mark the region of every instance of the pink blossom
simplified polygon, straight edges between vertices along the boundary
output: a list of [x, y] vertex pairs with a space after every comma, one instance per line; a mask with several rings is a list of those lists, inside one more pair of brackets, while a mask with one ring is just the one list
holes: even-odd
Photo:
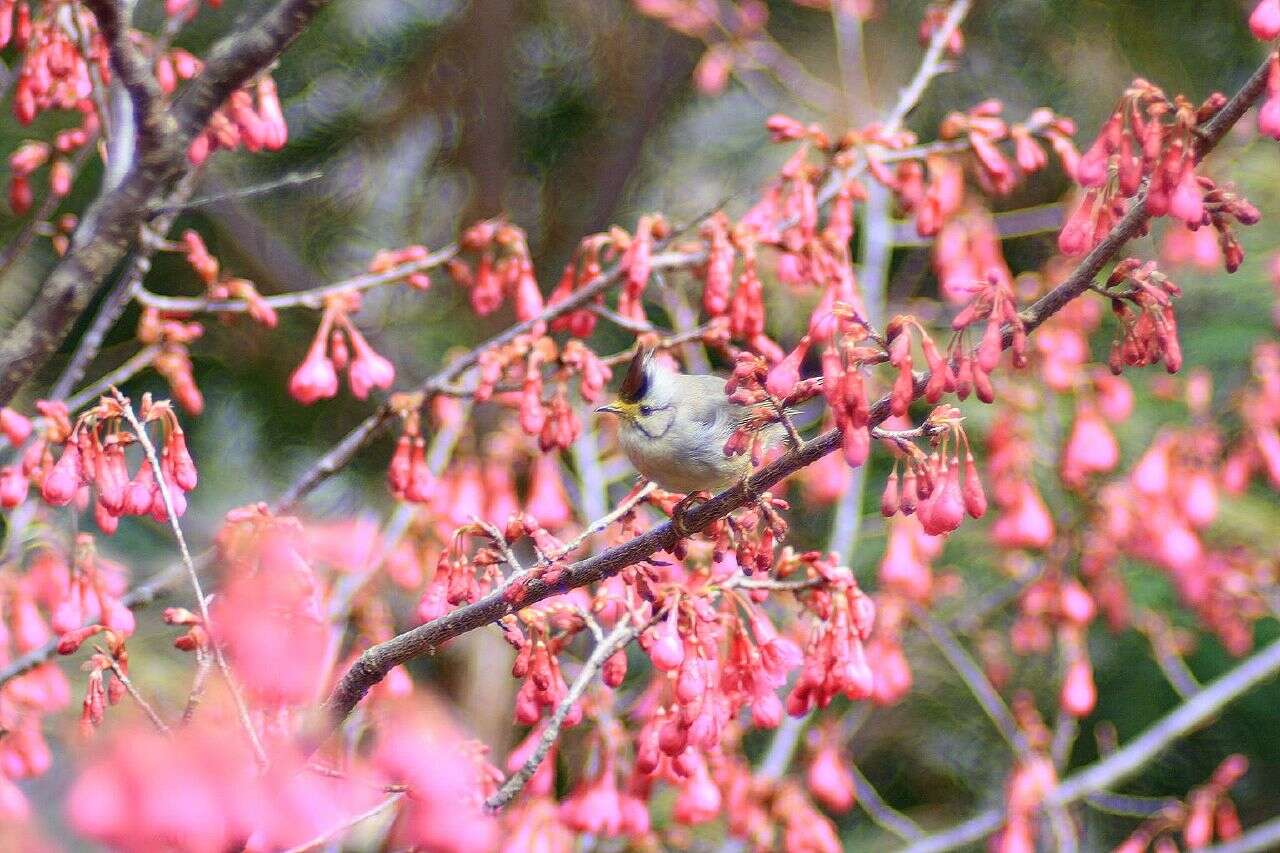
[[1261, 41], [1270, 41], [1280, 37], [1280, 0], [1260, 0], [1249, 18], [1249, 25], [1254, 37]]

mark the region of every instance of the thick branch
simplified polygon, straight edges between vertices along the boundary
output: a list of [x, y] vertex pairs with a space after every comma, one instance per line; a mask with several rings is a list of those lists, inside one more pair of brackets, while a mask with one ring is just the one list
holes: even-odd
[[[343, 720], [372, 686], [381, 680], [392, 667], [439, 648], [446, 641], [548, 597], [601, 580], [674, 546], [679, 538], [669, 521], [598, 555], [568, 566], [551, 585], [537, 578], [530, 580], [517, 606], [497, 592], [367, 650], [340, 681], [324, 705], [325, 720], [321, 734], [325, 737]], [[686, 528], [696, 532], [741, 507], [788, 476], [840, 447], [841, 433], [832, 429], [758, 470], [742, 482], [688, 512]], [[1022, 314], [1029, 333], [1088, 289], [1097, 273], [1146, 223], [1145, 199], [1139, 199], [1102, 242], [1081, 263], [1075, 272]], [[1244, 87], [1205, 127], [1199, 152], [1203, 156], [1264, 90], [1268, 66], [1265, 62]], [[890, 401], [886, 395], [871, 407], [869, 427], [878, 427], [890, 414]], [[359, 449], [361, 426], [339, 446], [351, 454]], [[913, 396], [922, 396], [927, 375], [917, 374]], [[603, 289], [610, 276], [605, 274], [590, 289]], [[479, 349], [459, 361], [478, 360]], [[523, 323], [499, 337], [512, 338]], [[370, 433], [383, 425], [379, 420], [366, 428]], [[583, 290], [575, 298], [585, 299]]]
[[319, 10], [327, 4], [327, 0], [281, 0], [250, 26], [225, 37], [214, 46], [206, 58], [204, 69], [181, 93], [172, 108], [184, 133], [194, 136], [200, 132], [213, 114], [233, 92], [269, 66], [310, 23]]
[[191, 82], [169, 110], [155, 110], [147, 75], [142, 73], [116, 6], [109, 0], [96, 0], [91, 7], [102, 15], [99, 21], [112, 46], [112, 61], [134, 99], [144, 98], [146, 133], [139, 139], [138, 154], [120, 185], [100, 198], [84, 217], [84, 223], [74, 237], [72, 250], [53, 269], [41, 290], [40, 298], [0, 341], [0, 405], [7, 405], [21, 386], [46, 362], [90, 303], [104, 281], [139, 238], [139, 230], [156, 204], [163, 201], [178, 178], [190, 168], [186, 150], [212, 114], [238, 86], [269, 65], [309, 22], [324, 0], [282, 0], [253, 24], [224, 38], [212, 51], [201, 74]]
[[157, 148], [157, 134], [164, 132], [164, 95], [148, 61], [130, 37], [130, 26], [128, 10], [123, 0], [84, 0], [85, 6], [91, 10], [108, 45], [112, 70], [125, 88], [132, 103], [134, 120], [140, 145], [144, 148]]

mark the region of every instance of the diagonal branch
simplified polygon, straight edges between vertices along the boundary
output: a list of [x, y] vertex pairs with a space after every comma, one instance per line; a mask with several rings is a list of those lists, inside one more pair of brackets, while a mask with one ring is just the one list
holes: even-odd
[[262, 15], [252, 24], [226, 36], [215, 45], [206, 58], [203, 71], [185, 87], [172, 107], [183, 132], [193, 136], [200, 132], [213, 114], [233, 92], [269, 66], [306, 28], [329, 0], [282, 0]]
[[533, 777], [558, 737], [561, 728], [573, 706], [584, 693], [592, 680], [613, 654], [627, 645], [648, 627], [648, 623], [635, 626], [631, 625], [628, 618], [624, 616], [603, 641], [599, 642], [543, 730], [538, 743], [533, 752], [521, 767], [506, 780], [498, 791], [485, 801], [485, 808], [492, 812], [500, 810], [514, 800]]
[[[1213, 719], [1230, 703], [1255, 686], [1280, 674], [1280, 641], [1275, 641], [1207, 686], [1199, 693], [1156, 722], [1140, 735], [1107, 757], [1067, 777], [1046, 795], [1044, 803], [1047, 808], [1065, 807], [1125, 781], [1134, 776], [1170, 745]], [[1003, 808], [993, 808], [940, 833], [928, 836], [906, 847], [903, 853], [939, 853], [977, 842], [999, 828], [1004, 818]]]
[[[553, 595], [599, 581], [673, 546], [680, 538], [669, 521], [625, 543], [566, 567], [551, 584], [538, 577], [530, 580], [518, 604], [496, 592], [365, 651], [344, 676], [324, 704], [325, 719], [318, 734], [324, 739], [351, 711], [369, 689], [396, 665], [437, 649], [444, 642]], [[771, 462], [740, 483], [689, 511], [684, 526], [695, 533], [754, 499], [783, 479], [839, 448], [842, 435], [833, 429]], [[1147, 222], [1145, 199], [1139, 199], [1099, 245], [1089, 253], [1072, 275], [1022, 313], [1028, 333], [1089, 289], [1095, 276]], [[1236, 96], [1204, 128], [1198, 153], [1203, 157], [1259, 95], [1265, 86], [1268, 65], [1265, 61]], [[886, 395], [871, 407], [868, 427], [878, 427], [890, 415], [890, 400]], [[360, 428], [340, 445], [341, 452], [354, 453], [361, 445]], [[928, 375], [916, 374], [912, 397], [922, 397]], [[377, 421], [366, 429], [371, 432], [383, 425]], [[1003, 342], [1005, 348], [1011, 344], [1011, 333]], [[593, 287], [603, 288], [604, 276]], [[479, 359], [475, 351], [468, 358]]]
[[310, 22], [325, 0], [282, 0], [252, 24], [225, 37], [212, 51], [202, 72], [186, 88], [169, 109], [156, 109], [148, 74], [139, 65], [124, 22], [112, 0], [95, 0], [91, 5], [112, 48], [112, 61], [134, 100], [142, 99], [145, 134], [140, 134], [137, 156], [118, 187], [105, 194], [87, 211], [69, 252], [50, 272], [36, 301], [0, 341], [0, 406], [8, 404], [17, 392], [58, 348], [115, 267], [139, 241], [140, 229], [156, 205], [164, 201], [177, 180], [189, 170], [188, 148], [213, 113], [235, 89], [269, 65]]

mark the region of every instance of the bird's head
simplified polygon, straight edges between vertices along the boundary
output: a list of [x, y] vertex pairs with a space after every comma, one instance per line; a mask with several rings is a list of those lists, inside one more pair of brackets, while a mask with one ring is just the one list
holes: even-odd
[[619, 417], [626, 426], [637, 427], [649, 434], [654, 435], [664, 432], [670, 421], [672, 412], [670, 375], [653, 360], [654, 350], [650, 348], [642, 348], [635, 354], [619, 389], [617, 398], [608, 404], [597, 408], [596, 412], [613, 414]]

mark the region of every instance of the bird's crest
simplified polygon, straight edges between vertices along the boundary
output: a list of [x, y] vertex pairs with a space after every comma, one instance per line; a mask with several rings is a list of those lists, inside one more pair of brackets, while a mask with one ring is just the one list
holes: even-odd
[[652, 374], [654, 349], [650, 347], [643, 347], [637, 351], [630, 363], [627, 371], [619, 390], [619, 399], [624, 402], [635, 403], [644, 398], [650, 389], [652, 381]]

